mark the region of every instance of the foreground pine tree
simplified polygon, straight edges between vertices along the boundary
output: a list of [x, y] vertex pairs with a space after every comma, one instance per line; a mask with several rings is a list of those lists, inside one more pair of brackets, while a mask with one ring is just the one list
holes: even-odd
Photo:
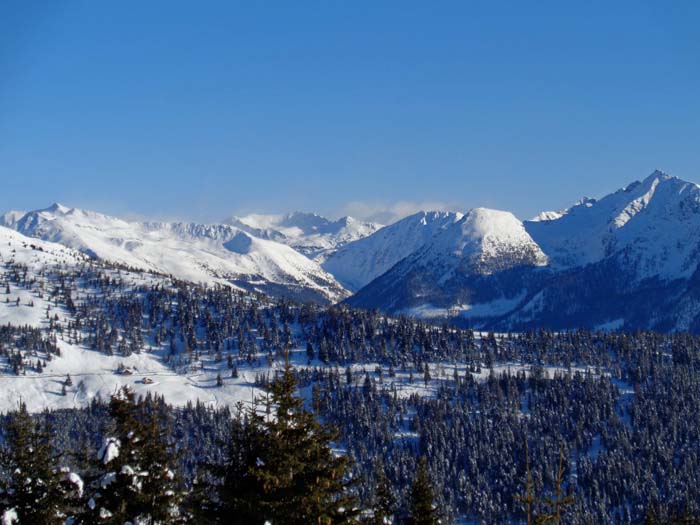
[[410, 500], [409, 516], [407, 520], [407, 525], [437, 525], [441, 523], [440, 518], [440, 514], [434, 505], [435, 498], [433, 488], [429, 479], [427, 461], [423, 455], [419, 460], [415, 479], [411, 489]]
[[396, 501], [391, 490], [391, 484], [385, 473], [382, 463], [378, 461], [375, 467], [377, 474], [377, 479], [374, 492], [374, 499], [372, 507], [372, 516], [364, 521], [368, 525], [391, 525], [395, 523]]
[[272, 412], [270, 416], [263, 415], [254, 409], [248, 411], [242, 424], [235, 424], [231, 439], [228, 463], [217, 471], [222, 484], [215, 488], [218, 494], [210, 504], [214, 521], [220, 523], [232, 523], [232, 519], [243, 525], [261, 525], [268, 521], [275, 525], [338, 525], [353, 522], [357, 513], [354, 498], [349, 493], [346, 473], [347, 459], [332, 452], [330, 444], [337, 436], [330, 428], [319, 423], [311, 412], [304, 408], [302, 399], [297, 395], [297, 382], [291, 366], [287, 363], [282, 374], [273, 380], [269, 388], [269, 406]]
[[3, 481], [0, 487], [0, 516], [12, 523], [10, 516], [22, 524], [51, 525], [63, 523], [65, 518], [64, 513], [68, 506], [66, 483], [68, 479], [67, 474], [59, 469], [51, 447], [49, 431], [46, 427], [35, 422], [27, 412], [26, 406], [23, 402], [17, 411], [10, 414], [4, 437], [4, 445], [0, 453], [0, 465]]
[[147, 525], [154, 524], [162, 525], [180, 523], [181, 519], [179, 511], [180, 497], [173, 465], [174, 457], [172, 446], [168, 443], [167, 429], [153, 402], [136, 401], [134, 393], [125, 387], [111, 399], [109, 409], [114, 425], [112, 435], [107, 437], [94, 462], [87, 500], [87, 508], [79, 521], [86, 524], [114, 524], [135, 523]]

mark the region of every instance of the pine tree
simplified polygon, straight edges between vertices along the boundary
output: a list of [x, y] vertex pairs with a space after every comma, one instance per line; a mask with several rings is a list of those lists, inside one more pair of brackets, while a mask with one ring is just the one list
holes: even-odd
[[127, 522], [142, 523], [174, 524], [181, 521], [178, 510], [180, 499], [175, 470], [172, 466], [174, 460], [172, 446], [168, 443], [167, 428], [157, 410], [156, 404], [150, 401], [137, 401], [132, 391], [125, 387], [110, 400], [109, 411], [114, 422], [113, 435], [106, 438], [103, 446], [98, 453], [91, 481], [86, 511], [80, 521], [87, 524], [100, 523], [119, 525]]
[[232, 421], [226, 446], [227, 451], [225, 464], [204, 464], [204, 471], [199, 473], [188, 502], [188, 508], [196, 523], [209, 524], [228, 523], [231, 516], [235, 515], [237, 523], [245, 524], [264, 523], [251, 507], [256, 495], [254, 481], [249, 473], [259, 460], [262, 435], [258, 426], [248, 422], [249, 413], [244, 415], [239, 406], [238, 417]]
[[538, 498], [534, 495], [534, 484], [530, 468], [529, 451], [529, 445], [527, 440], [525, 440], [525, 466], [526, 470], [525, 489], [524, 494], [516, 496], [516, 500], [523, 504], [527, 521], [527, 525], [533, 525], [534, 505], [538, 502]]
[[394, 523], [396, 508], [396, 501], [392, 493], [390, 484], [380, 460], [375, 466], [375, 470], [377, 474], [377, 479], [375, 487], [372, 517], [366, 521], [366, 525], [389, 525]]
[[419, 460], [417, 467], [416, 476], [411, 489], [410, 500], [409, 516], [407, 520], [407, 525], [438, 525], [440, 522], [440, 514], [434, 505], [434, 492], [429, 477], [426, 457], [422, 456]]
[[215, 508], [219, 523], [228, 523], [232, 515], [236, 516], [237, 523], [256, 525], [269, 521], [274, 524], [297, 525], [339, 525], [353, 522], [356, 513], [354, 497], [350, 495], [346, 478], [347, 458], [334, 456], [329, 444], [338, 437], [333, 430], [317, 421], [312, 413], [304, 408], [302, 399], [297, 395], [297, 381], [288, 361], [282, 374], [273, 380], [269, 386], [269, 406], [274, 408], [270, 417], [261, 414], [254, 408], [247, 411], [244, 422], [234, 425], [229, 447], [228, 463], [216, 473], [222, 479], [217, 498], [210, 502], [210, 507]]
[[649, 504], [645, 516], [644, 521], [644, 525], [662, 525], [666, 520], [661, 517], [661, 512], [659, 506], [655, 504]]
[[554, 493], [553, 497], [539, 499], [547, 507], [548, 511], [537, 515], [536, 519], [536, 523], [550, 523], [556, 525], [560, 525], [564, 514], [574, 503], [574, 498], [570, 495], [564, 495], [564, 484], [566, 471], [564, 457], [564, 450], [562, 445], [559, 456], [559, 463], [555, 479]]
[[3, 482], [0, 486], [0, 515], [13, 509], [17, 516], [19, 523], [29, 523], [37, 525], [59, 524], [63, 522], [62, 514], [68, 507], [66, 473], [59, 469], [51, 448], [49, 430], [46, 426], [36, 423], [28, 413], [25, 403], [21, 403], [18, 410], [10, 415], [4, 437], [5, 442], [0, 454], [0, 467], [4, 473]]

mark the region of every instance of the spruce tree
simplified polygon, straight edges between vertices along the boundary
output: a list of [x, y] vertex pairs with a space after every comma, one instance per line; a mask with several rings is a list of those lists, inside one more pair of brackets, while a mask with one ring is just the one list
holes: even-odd
[[434, 505], [434, 492], [429, 477], [426, 457], [421, 456], [417, 466], [416, 476], [411, 489], [410, 498], [409, 516], [407, 520], [407, 525], [439, 525], [441, 516]]
[[89, 524], [98, 523], [121, 525], [125, 522], [151, 524], [172, 524], [181, 522], [179, 511], [180, 496], [175, 473], [172, 446], [168, 443], [167, 428], [157, 411], [157, 407], [153, 402], [137, 401], [132, 391], [125, 387], [110, 400], [109, 411], [114, 423], [111, 436], [107, 437], [94, 462], [86, 511], [79, 522]]
[[560, 449], [558, 469], [554, 481], [554, 492], [553, 497], [540, 498], [540, 502], [547, 506], [547, 511], [536, 516], [536, 523], [551, 523], [554, 525], [561, 525], [564, 513], [574, 504], [574, 499], [572, 495], [564, 495], [564, 489], [566, 466], [563, 444]]
[[364, 522], [368, 525], [389, 525], [394, 523], [396, 510], [396, 501], [391, 490], [391, 485], [386, 475], [381, 461], [378, 461], [375, 467], [377, 478], [375, 486], [374, 497], [372, 508], [372, 516]]
[[232, 516], [236, 516], [237, 523], [259, 525], [267, 521], [282, 525], [338, 525], [352, 522], [357, 514], [354, 497], [350, 493], [346, 473], [348, 461], [344, 456], [335, 456], [329, 445], [338, 437], [335, 431], [317, 421], [313, 413], [304, 408], [302, 399], [297, 395], [297, 382], [291, 366], [286, 363], [283, 373], [272, 381], [269, 387], [269, 405], [273, 411], [269, 417], [254, 408], [248, 411], [242, 424], [234, 426], [227, 465], [219, 472], [222, 482], [216, 500], [210, 505], [217, 509], [218, 523], [228, 523]]
[[50, 435], [47, 426], [36, 423], [28, 413], [25, 403], [21, 403], [18, 410], [10, 414], [4, 436], [4, 445], [0, 452], [0, 467], [2, 471], [2, 482], [0, 486], [0, 515], [14, 511], [19, 523], [39, 525], [50, 525], [63, 523], [65, 517], [61, 517], [68, 507], [67, 487], [67, 475], [59, 468], [50, 443]]

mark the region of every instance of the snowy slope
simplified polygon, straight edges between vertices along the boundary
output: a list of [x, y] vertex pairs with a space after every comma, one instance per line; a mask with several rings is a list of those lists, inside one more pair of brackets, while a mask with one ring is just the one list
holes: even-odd
[[14, 230], [0, 225], [0, 261], [15, 261], [24, 265], [37, 272], [47, 266], [77, 265], [85, 262], [90, 259], [87, 255], [63, 245], [28, 237]]
[[224, 221], [228, 224], [238, 227], [259, 238], [274, 240], [288, 245], [310, 258], [321, 262], [337, 249], [349, 243], [370, 235], [382, 226], [369, 222], [364, 222], [348, 216], [332, 221], [319, 215], [310, 213], [293, 212], [285, 215], [264, 215], [256, 214], [240, 217], [232, 217]]
[[530, 218], [530, 222], [538, 222], [555, 220], [561, 218], [565, 212], [545, 211], [540, 213], [536, 216], [531, 219]]
[[402, 259], [419, 249], [434, 237], [436, 233], [460, 220], [464, 216], [457, 212], [419, 212], [381, 229], [369, 236], [342, 247], [329, 257], [322, 266], [333, 275], [349, 290], [358, 290], [387, 271]]
[[[89, 262], [90, 258], [86, 255], [61, 245], [30, 238], [8, 228], [0, 226], [0, 278], [4, 279], [7, 265], [20, 265], [27, 268], [30, 275], [37, 275], [36, 279], [40, 281], [39, 274], [44, 270], [50, 268], [62, 269], [67, 268], [74, 268]], [[42, 326], [45, 322], [46, 308], [49, 302], [28, 290], [11, 287], [11, 294], [7, 296], [3, 287], [0, 303], [0, 325], [11, 324], [19, 325]], [[37, 284], [37, 291], [41, 286]], [[19, 299], [19, 304], [15, 303]]]
[[641, 181], [634, 183], [599, 200], [587, 199], [567, 210], [559, 217], [544, 221], [530, 221], [524, 224], [529, 233], [549, 256], [555, 268], [571, 268], [599, 262], [607, 257], [623, 255], [627, 265], [634, 265], [638, 279], [656, 276], [663, 278], [686, 278], [696, 269], [700, 239], [700, 186], [658, 171]]
[[25, 235], [59, 243], [98, 258], [141, 269], [172, 275], [178, 278], [195, 282], [232, 284], [249, 289], [255, 289], [302, 299], [334, 302], [346, 296], [345, 290], [317, 264], [288, 246], [271, 240], [260, 239], [230, 225], [205, 225], [189, 223], [131, 222], [90, 211], [85, 211], [56, 204], [46, 209], [29, 212], [11, 226]]
[[524, 264], [541, 266], [547, 264], [547, 257], [526, 231], [522, 222], [509, 212], [476, 207], [454, 224], [438, 233], [433, 240], [416, 254], [415, 259], [434, 262], [439, 261], [449, 261], [464, 268], [468, 267], [479, 274], [490, 274]]
[[[523, 224], [508, 213], [477, 210], [435, 236], [384, 274], [365, 286], [347, 301], [352, 305], [427, 317], [448, 317], [480, 326], [506, 330], [543, 326], [558, 328], [609, 325], [632, 327], [653, 327], [664, 330], [700, 330], [700, 186], [658, 171], [643, 179], [598, 200], [586, 198], [563, 212], [546, 212]], [[372, 239], [376, 235], [347, 246], [340, 254]]]
[[[121, 385], [128, 385], [141, 395], [149, 392], [164, 395], [172, 404], [179, 405], [198, 400], [210, 406], [226, 405], [232, 406], [239, 401], [247, 401], [260, 392], [253, 387], [255, 374], [262, 371], [254, 368], [242, 370], [238, 379], [226, 378], [226, 388], [214, 389], [217, 373], [225, 373], [220, 364], [207, 360], [201, 370], [185, 374], [177, 373], [163, 362], [161, 351], [137, 353], [129, 356], [115, 355], [109, 356], [69, 341], [69, 331], [53, 332], [62, 355], [46, 360], [46, 365], [41, 374], [31, 369], [21, 376], [3, 372], [0, 376], [0, 412], [15, 409], [19, 400], [25, 402], [30, 411], [39, 411], [45, 408], [69, 408], [86, 405], [96, 396], [107, 400]], [[48, 310], [53, 322], [63, 325], [73, 320], [69, 312], [50, 298], [48, 292], [52, 287], [45, 274], [53, 269], [68, 272], [97, 263], [86, 255], [61, 245], [26, 237], [16, 231], [0, 226], [0, 280], [3, 284], [0, 294], [0, 325], [31, 326], [49, 332]], [[137, 286], [154, 284], [169, 285], [167, 278], [140, 272], [129, 272], [105, 269], [124, 283], [125, 293]], [[12, 269], [26, 267], [32, 288], [16, 286], [8, 276]], [[66, 396], [61, 395], [61, 386], [67, 374], [71, 375], [75, 385]], [[134, 372], [129, 376], [120, 375], [115, 372], [121, 365]], [[73, 289], [75, 301], [90, 290]], [[146, 376], [155, 382], [147, 385], [142, 381]], [[5, 283], [9, 283], [10, 293], [6, 294]], [[305, 350], [298, 351], [306, 360]]]
[[[250, 362], [239, 357], [238, 377], [232, 377], [226, 359], [219, 359], [203, 345], [203, 350], [194, 361], [187, 363], [192, 356], [179, 354], [186, 366], [175, 366], [168, 352], [167, 340], [159, 344], [149, 337], [143, 350], [125, 355], [117, 350], [107, 353], [90, 348], [90, 331], [83, 329], [81, 342], [76, 340], [75, 317], [65, 306], [61, 297], [53, 295], [64, 276], [70, 284], [71, 297], [76, 304], [104, 296], [104, 288], [92, 286], [95, 280], [104, 284], [106, 278], [112, 279], [112, 285], [107, 287], [113, 301], [134, 293], [137, 297], [145, 286], [174, 289], [174, 283], [170, 278], [155, 274], [113, 268], [100, 261], [61, 245], [26, 237], [16, 231], [0, 226], [0, 327], [9, 323], [17, 327], [29, 326], [40, 329], [45, 337], [56, 342], [60, 355], [35, 352], [22, 343], [4, 346], [0, 356], [0, 413], [15, 409], [20, 399], [32, 413], [49, 409], [84, 407], [96, 398], [107, 399], [122, 386], [128, 386], [139, 395], [153, 394], [164, 396], [168, 403], [178, 406], [198, 402], [211, 407], [234, 407], [239, 403], [246, 404], [263, 395], [255, 380], [284, 366], [281, 358], [267, 363], [267, 351], [260, 351], [258, 358]], [[398, 395], [405, 396], [413, 394], [434, 395], [440, 383], [439, 374], [426, 386], [408, 383], [408, 373], [398, 371], [393, 379], [387, 376], [386, 383], [389, 388], [395, 381]], [[325, 366], [320, 360], [309, 361], [305, 344], [299, 339], [290, 350], [289, 359], [296, 368]], [[12, 373], [7, 351], [22, 353], [25, 361], [31, 363], [41, 360], [44, 364], [41, 372], [30, 365], [19, 374]], [[377, 363], [358, 363], [351, 366], [357, 375], [367, 368], [376, 369]], [[242, 296], [257, 303], [263, 311], [267, 305], [264, 299]], [[63, 385], [69, 374], [73, 383], [63, 393]], [[26, 278], [17, 279], [14, 273], [26, 270]], [[222, 385], [218, 386], [217, 376], [221, 376]], [[120, 371], [125, 369], [129, 371], [128, 376]]]
[[[470, 303], [481, 294], [473, 288], [472, 280], [523, 267], [540, 267], [547, 264], [547, 258], [525, 230], [521, 221], [508, 212], [480, 208], [476, 208], [440, 231], [420, 248], [349, 299], [350, 304], [362, 305], [373, 297], [381, 297], [384, 305], [392, 312], [406, 312], [432, 317], [435, 309], [454, 308], [464, 311], [492, 311], [495, 306], [482, 303], [474, 304]], [[489, 294], [489, 303], [498, 303], [500, 310], [506, 305], [512, 306], [513, 296], [504, 296], [500, 293]], [[521, 289], [516, 289], [514, 295], [521, 295]]]

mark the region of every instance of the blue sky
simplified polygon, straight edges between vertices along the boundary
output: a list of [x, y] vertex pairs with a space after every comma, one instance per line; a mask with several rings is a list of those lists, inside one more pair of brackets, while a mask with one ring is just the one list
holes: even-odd
[[507, 209], [524, 219], [543, 209], [562, 208], [584, 195], [600, 196], [660, 168], [689, 180], [700, 181], [700, 2], [446, 2], [262, 2], [71, 2], [10, 1], [0, 5], [0, 209], [35, 209], [55, 201], [121, 215], [216, 220], [233, 213], [305, 210], [337, 215], [347, 211], [367, 215], [387, 210], [403, 214], [417, 207], [490, 207]]

